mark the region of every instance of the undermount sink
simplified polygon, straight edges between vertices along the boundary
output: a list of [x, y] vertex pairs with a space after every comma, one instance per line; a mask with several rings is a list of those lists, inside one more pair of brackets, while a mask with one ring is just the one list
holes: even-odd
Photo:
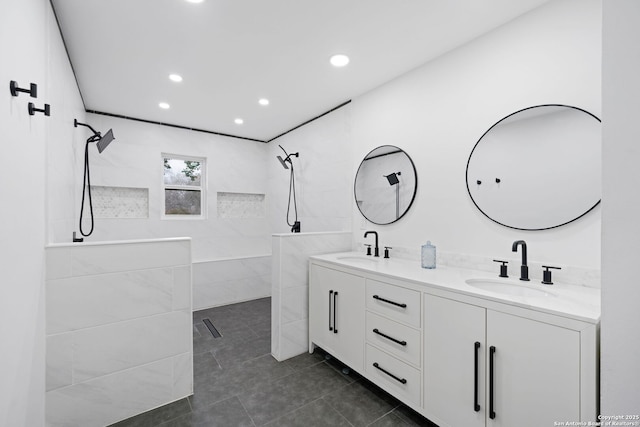
[[524, 284], [488, 279], [469, 279], [465, 281], [468, 285], [484, 290], [491, 292], [513, 296], [528, 297], [555, 297], [556, 295], [541, 288], [535, 288]]
[[363, 256], [353, 255], [347, 255], [343, 256], [338, 256], [336, 259], [347, 262], [366, 263], [364, 264], [371, 263], [377, 263], [379, 260], [379, 258], [375, 258], [370, 256], [366, 256], [362, 255]]

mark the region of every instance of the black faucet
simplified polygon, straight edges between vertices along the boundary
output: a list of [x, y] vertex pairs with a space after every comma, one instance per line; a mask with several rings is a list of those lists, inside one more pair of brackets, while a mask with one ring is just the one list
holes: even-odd
[[375, 242], [374, 255], [375, 257], [379, 257], [379, 256], [378, 235], [376, 231], [366, 231], [364, 235], [365, 239], [369, 234], [373, 234], [375, 237]]
[[512, 247], [512, 252], [517, 252], [518, 246], [522, 246], [522, 258], [521, 273], [520, 280], [525, 281], [529, 281], [528, 273], [527, 258], [527, 248], [525, 240], [518, 240], [513, 242]]

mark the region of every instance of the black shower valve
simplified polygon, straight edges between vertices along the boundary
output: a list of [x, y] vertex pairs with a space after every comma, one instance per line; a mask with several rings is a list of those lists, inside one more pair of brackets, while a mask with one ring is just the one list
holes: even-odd
[[28, 89], [21, 88], [19, 87], [17, 82], [11, 79], [10, 84], [10, 92], [12, 96], [16, 97], [18, 96], [20, 92], [27, 93], [29, 93], [31, 98], [37, 98], [37, 84], [33, 83], [30, 83], [30, 88]]

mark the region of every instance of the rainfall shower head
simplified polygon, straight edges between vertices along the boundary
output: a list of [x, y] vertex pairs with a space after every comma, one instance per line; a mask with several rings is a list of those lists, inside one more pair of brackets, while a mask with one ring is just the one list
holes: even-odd
[[102, 153], [111, 142], [115, 139], [113, 135], [112, 129], [109, 129], [105, 135], [100, 138], [97, 142], [97, 146], [99, 153]]
[[[289, 169], [289, 168], [285, 162], [279, 154], [277, 157], [277, 158], [285, 169]], [[288, 162], [288, 158], [287, 156], [287, 160]]]
[[392, 173], [388, 175], [384, 175], [385, 179], [386, 177], [390, 185], [395, 185], [399, 183], [399, 181], [398, 176], [401, 175], [401, 172], [395, 172], [397, 173]]
[[78, 122], [77, 119], [74, 119], [74, 127], [84, 126], [90, 129], [93, 133], [93, 135], [87, 139], [87, 143], [92, 142], [96, 142], [99, 153], [102, 153], [106, 148], [115, 138], [111, 129], [102, 137], [101, 133], [92, 128], [90, 125]]

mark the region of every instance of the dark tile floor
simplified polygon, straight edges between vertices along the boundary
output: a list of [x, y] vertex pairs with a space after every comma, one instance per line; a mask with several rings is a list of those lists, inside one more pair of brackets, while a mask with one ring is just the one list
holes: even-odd
[[[112, 425], [112, 427], [203, 427], [266, 426], [273, 427], [370, 426], [374, 427], [417, 426], [437, 427], [353, 371], [345, 373], [344, 366], [318, 349], [312, 354], [304, 354], [279, 363], [270, 355], [270, 297], [257, 300], [193, 312], [194, 376], [194, 395], [187, 398]], [[214, 338], [201, 320], [209, 318], [221, 334], [221, 338]]]

